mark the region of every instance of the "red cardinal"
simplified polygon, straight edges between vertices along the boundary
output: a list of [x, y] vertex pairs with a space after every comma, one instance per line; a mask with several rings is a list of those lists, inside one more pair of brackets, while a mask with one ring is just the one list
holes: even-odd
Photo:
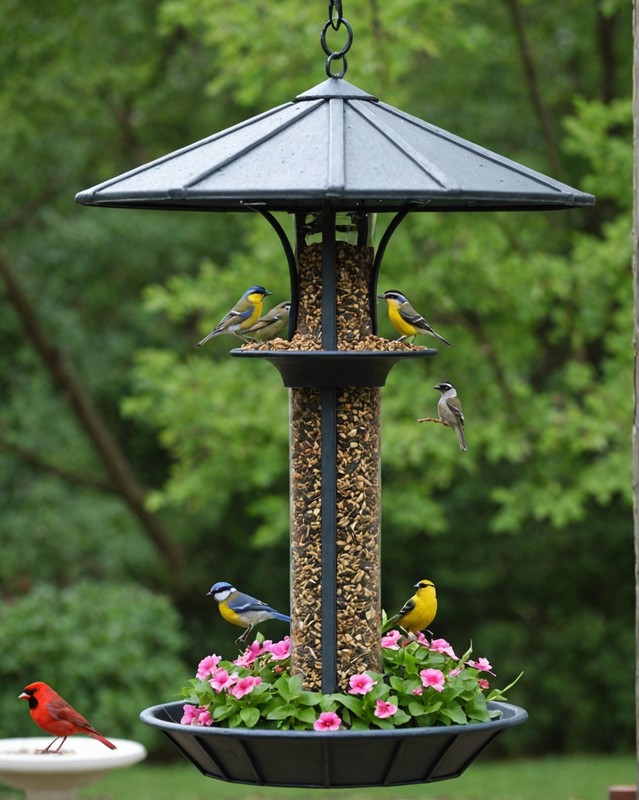
[[59, 752], [68, 736], [74, 734], [85, 734], [98, 740], [111, 749], [116, 749], [115, 745], [93, 728], [87, 720], [49, 686], [43, 682], [37, 681], [28, 685], [20, 695], [18, 699], [24, 699], [28, 701], [31, 716], [34, 722], [47, 733], [55, 735], [55, 739], [46, 747], [44, 752], [48, 751], [58, 738], [62, 738], [62, 742], [54, 752]]

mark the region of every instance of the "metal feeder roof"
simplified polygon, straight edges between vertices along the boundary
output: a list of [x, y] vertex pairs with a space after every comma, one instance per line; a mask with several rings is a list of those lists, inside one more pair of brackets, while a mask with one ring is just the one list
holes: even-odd
[[83, 205], [156, 209], [225, 211], [257, 208], [265, 210], [314, 211], [329, 203], [337, 210], [396, 211], [407, 208], [426, 211], [555, 209], [594, 205], [595, 198], [384, 103], [341, 78], [331, 77], [289, 102], [77, 194], [76, 200]]

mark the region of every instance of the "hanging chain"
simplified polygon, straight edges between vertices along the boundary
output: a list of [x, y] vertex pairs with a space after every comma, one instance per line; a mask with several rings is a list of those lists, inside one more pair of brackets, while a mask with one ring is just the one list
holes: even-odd
[[[352, 27], [342, 15], [342, 0], [329, 0], [328, 13], [329, 19], [324, 25], [321, 34], [321, 45], [327, 57], [325, 66], [328, 77], [343, 78], [347, 70], [347, 61], [346, 54], [350, 48], [353, 40], [353, 34]], [[347, 32], [347, 40], [345, 45], [339, 51], [331, 51], [326, 42], [326, 34], [329, 28], [337, 32], [343, 24]], [[334, 61], [342, 60], [342, 67], [340, 73], [333, 73], [331, 67]]]

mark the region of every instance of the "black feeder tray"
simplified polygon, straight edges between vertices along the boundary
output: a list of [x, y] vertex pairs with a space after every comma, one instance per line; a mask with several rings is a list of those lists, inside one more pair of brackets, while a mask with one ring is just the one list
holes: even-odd
[[232, 356], [248, 358], [264, 358], [274, 365], [280, 373], [285, 387], [289, 388], [368, 387], [384, 387], [388, 374], [394, 365], [405, 358], [420, 358], [437, 356], [438, 351], [433, 348], [411, 351], [308, 351], [246, 350], [239, 348], [231, 351]]
[[374, 786], [394, 786], [432, 782], [458, 777], [505, 729], [524, 723], [528, 716], [524, 709], [507, 703], [491, 702], [488, 708], [501, 711], [501, 718], [484, 723], [388, 730], [316, 732], [204, 727], [180, 724], [184, 702], [178, 701], [152, 707], [142, 712], [139, 718], [145, 723], [158, 729], [206, 776], [232, 783], [305, 788], [332, 788], [341, 789]]

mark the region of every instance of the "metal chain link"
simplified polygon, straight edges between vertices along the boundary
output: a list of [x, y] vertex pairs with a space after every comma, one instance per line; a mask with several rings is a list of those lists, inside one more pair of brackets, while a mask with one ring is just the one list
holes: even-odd
[[[329, 17], [328, 21], [324, 24], [321, 34], [321, 45], [327, 57], [325, 66], [328, 77], [343, 78], [347, 69], [347, 61], [346, 54], [350, 48], [353, 40], [353, 32], [351, 26], [342, 14], [342, 0], [329, 0], [328, 13]], [[345, 45], [339, 51], [332, 51], [327, 44], [326, 39], [326, 34], [329, 28], [335, 31], [339, 30], [342, 25], [346, 28], [347, 34], [347, 40]], [[333, 73], [330, 68], [334, 61], [342, 61], [342, 67], [340, 73]]]

